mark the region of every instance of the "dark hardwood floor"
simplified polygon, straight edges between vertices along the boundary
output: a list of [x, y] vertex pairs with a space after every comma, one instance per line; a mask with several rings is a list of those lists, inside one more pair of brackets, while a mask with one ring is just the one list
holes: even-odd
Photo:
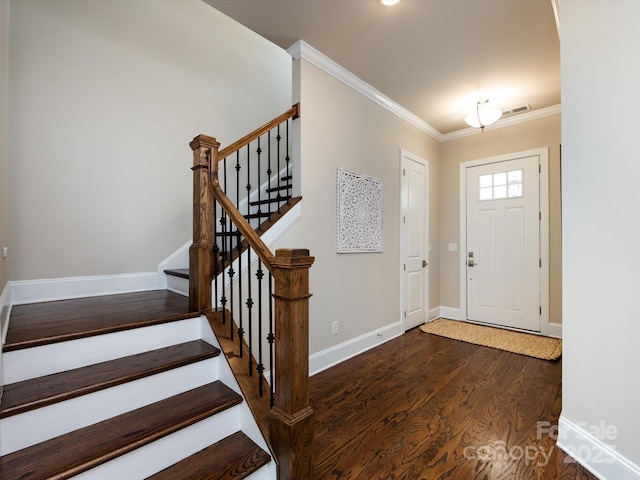
[[315, 480], [334, 479], [410, 479], [505, 480], [538, 479], [597, 480], [558, 448], [546, 429], [556, 425], [561, 409], [561, 361], [545, 361], [435, 336], [415, 329], [402, 336], [310, 378], [310, 393], [316, 419], [314, 449]]

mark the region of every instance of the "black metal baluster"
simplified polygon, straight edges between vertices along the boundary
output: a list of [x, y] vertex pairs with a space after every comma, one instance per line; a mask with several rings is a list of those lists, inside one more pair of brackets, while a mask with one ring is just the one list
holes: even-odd
[[272, 408], [274, 404], [274, 344], [275, 338], [273, 326], [273, 276], [270, 272], [269, 277], [269, 333], [267, 337], [269, 345], [270, 371], [270, 404]]
[[[244, 330], [243, 331], [242, 304], [242, 287], [241, 276], [242, 272], [241, 255], [241, 237], [237, 225], [234, 225], [236, 232], [236, 251], [238, 263], [238, 312], [237, 317], [232, 315], [233, 319], [237, 321], [239, 326], [237, 331], [239, 343], [240, 357], [243, 355], [243, 350], [242, 346]], [[239, 212], [240, 204], [240, 173], [241, 169], [240, 160], [240, 149], [236, 153], [236, 163], [235, 167], [236, 171], [236, 208]], [[230, 262], [234, 261], [230, 252]], [[233, 286], [231, 286], [231, 290], [233, 291]]]
[[268, 210], [271, 215], [272, 210], [272, 206], [271, 202], [272, 198], [272, 174], [273, 172], [271, 166], [271, 157], [272, 159], [271, 151], [272, 153], [271, 146], [271, 130], [267, 133], [268, 143], [268, 163], [267, 167], [268, 189], [268, 200], [269, 198]]
[[242, 246], [241, 237], [238, 232], [237, 238], [236, 251], [237, 249], [238, 272], [238, 324], [239, 326], [237, 332], [238, 336], [239, 348], [239, 355], [241, 359], [243, 356], [243, 341], [244, 337], [243, 314], [242, 302], [243, 298], [242, 289]]
[[286, 176], [285, 176], [287, 187], [287, 197], [292, 197], [291, 187], [292, 189], [292, 178], [290, 172], [290, 161], [291, 159], [289, 153], [289, 148], [290, 144], [289, 137], [289, 120], [286, 120], [286, 155], [285, 159], [286, 165]]
[[[262, 151], [261, 146], [261, 137], [258, 137], [257, 142], [257, 151], [256, 149], [257, 157], [257, 182], [258, 188], [257, 186], [258, 196], [258, 208], [257, 213], [260, 215], [262, 212], [261, 186], [261, 155]], [[261, 218], [259, 215], [259, 222], [258, 229], [261, 229]]]
[[251, 223], [250, 216], [251, 211], [250, 198], [251, 189], [252, 187], [250, 181], [250, 163], [251, 165], [250, 156], [250, 146], [248, 143], [247, 148], [247, 173], [246, 177], [247, 179], [246, 190], [247, 194], [246, 198], [247, 204], [247, 218], [250, 224]]
[[217, 203], [219, 202], [214, 201], [213, 207], [213, 211], [214, 243], [213, 251], [214, 269], [214, 309], [217, 310], [219, 306], [218, 291], [219, 256], [219, 252], [218, 241], [219, 238], [217, 216]]
[[264, 277], [264, 273], [262, 269], [262, 261], [258, 258], [258, 267], [256, 273], [258, 293], [257, 297], [258, 299], [258, 337], [259, 341], [258, 346], [258, 360], [256, 369], [258, 374], [259, 392], [261, 398], [263, 395], [263, 382], [262, 377], [264, 370], [262, 341], [263, 343], [262, 314], [262, 282]]
[[233, 240], [234, 236], [231, 231], [233, 228], [233, 223], [230, 223], [229, 226], [230, 233], [229, 240], [229, 251], [227, 252], [228, 258], [229, 293], [230, 317], [229, 327], [230, 329], [230, 339], [233, 340], [234, 338], [234, 330], [233, 326], [235, 317], [234, 312], [234, 293], [233, 284], [235, 272], [233, 266], [233, 261], [232, 257], [233, 251]]
[[239, 149], [236, 153], [236, 162], [235, 166], [236, 174], [236, 209], [238, 209], [239, 211], [240, 195], [240, 172], [241, 168], [240, 161], [240, 152]]
[[[226, 226], [227, 222], [226, 217], [226, 212], [222, 210], [220, 219], [220, 223], [222, 231], [222, 253], [220, 257], [220, 268], [222, 273], [221, 278], [221, 282], [222, 286], [220, 302], [222, 310], [222, 323], [226, 325], [226, 306], [227, 302], [226, 291], [226, 281], [224, 273], [225, 268], [226, 264], [227, 238], [227, 230]], [[217, 283], [217, 276], [216, 281]]]
[[[222, 287], [221, 304], [223, 311], [222, 323], [226, 325], [227, 313], [226, 307], [227, 303], [226, 282], [224, 271], [226, 267], [226, 256], [228, 251], [227, 232], [228, 234], [227, 223], [227, 218], [226, 211], [223, 209], [221, 213], [220, 223], [222, 228], [222, 251], [220, 259], [221, 261], [221, 270], [222, 274], [221, 277]], [[225, 188], [227, 184], [227, 162], [225, 157], [223, 168], [223, 177]], [[229, 324], [233, 324], [231, 320]]]
[[252, 313], [254, 302], [252, 296], [251, 260], [251, 247], [248, 245], [247, 252], [247, 298], [246, 302], [247, 312], [248, 338], [248, 375], [252, 377], [253, 373], [252, 363], [253, 357], [253, 348], [252, 341], [253, 337], [252, 332]]
[[278, 188], [277, 192], [278, 206], [277, 211], [280, 212], [281, 200], [281, 189], [280, 191], [281, 185], [281, 166], [280, 159], [281, 155], [280, 148], [281, 144], [280, 125], [277, 125], [277, 134], [276, 138], [277, 142], [277, 184]]

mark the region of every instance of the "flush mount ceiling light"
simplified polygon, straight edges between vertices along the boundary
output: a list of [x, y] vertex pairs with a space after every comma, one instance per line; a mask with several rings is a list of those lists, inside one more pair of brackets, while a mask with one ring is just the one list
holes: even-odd
[[488, 98], [477, 102], [475, 110], [470, 113], [465, 119], [465, 122], [472, 127], [479, 128], [483, 131], [485, 127], [498, 121], [503, 113], [501, 108], [490, 105]]
[[383, 5], [389, 6], [397, 4], [400, 1], [398, 0], [380, 0]]

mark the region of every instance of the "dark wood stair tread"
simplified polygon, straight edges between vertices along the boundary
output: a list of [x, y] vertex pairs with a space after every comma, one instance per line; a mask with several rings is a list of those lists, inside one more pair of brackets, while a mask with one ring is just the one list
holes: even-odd
[[13, 480], [27, 478], [31, 480], [50, 479], [54, 478], [58, 480], [66, 479], [154, 441], [240, 403], [243, 398], [221, 382], [217, 381], [189, 391], [52, 439], [0, 457], [0, 477], [4, 480]]
[[38, 303], [13, 306], [10, 323], [4, 348], [5, 352], [101, 334], [164, 323], [177, 320], [199, 316], [199, 312], [189, 312], [188, 298], [166, 290], [150, 291]]
[[287, 201], [292, 198], [292, 197], [288, 195], [286, 196], [279, 196], [277, 197], [264, 199], [250, 202], [250, 205], [253, 206], [263, 205], [281, 202]]
[[193, 363], [219, 355], [219, 349], [201, 340], [188, 342], [80, 368], [11, 384], [5, 385], [0, 408], [0, 419], [97, 391]]
[[243, 479], [269, 462], [272, 458], [268, 454], [242, 432], [237, 432], [166, 469], [148, 478], [147, 480], [175, 480], [236, 479]]
[[165, 269], [164, 272], [168, 275], [174, 276], [186, 279], [190, 278], [189, 277], [189, 271], [188, 267], [183, 269]]
[[288, 190], [292, 188], [292, 185], [280, 185], [282, 186], [273, 187], [266, 189], [267, 194], [268, 193], [271, 193], [280, 191], [284, 190]]
[[264, 218], [267, 218], [271, 216], [273, 212], [260, 212], [256, 213], [242, 215], [247, 219]]

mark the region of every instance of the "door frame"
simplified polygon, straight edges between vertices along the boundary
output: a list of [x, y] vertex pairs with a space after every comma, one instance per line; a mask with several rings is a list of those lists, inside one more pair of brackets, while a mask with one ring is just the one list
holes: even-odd
[[405, 166], [405, 158], [421, 164], [425, 166], [425, 182], [426, 202], [425, 209], [426, 213], [425, 230], [425, 237], [426, 245], [424, 245], [428, 264], [425, 268], [425, 285], [424, 289], [425, 311], [425, 323], [429, 321], [429, 302], [430, 268], [430, 251], [429, 222], [430, 218], [429, 205], [429, 161], [401, 148], [400, 153], [399, 171], [400, 181], [400, 215], [399, 219], [400, 235], [400, 311], [401, 325], [402, 334], [406, 331], [405, 317], [407, 297], [407, 289], [404, 266], [406, 251], [405, 224], [403, 220], [406, 214], [407, 206], [404, 201], [406, 185], [403, 170]]
[[460, 298], [459, 302], [460, 320], [467, 320], [467, 267], [466, 263], [467, 241], [467, 181], [466, 168], [512, 160], [535, 155], [539, 156], [540, 174], [539, 178], [540, 184], [540, 211], [541, 215], [540, 226], [540, 253], [541, 265], [540, 270], [539, 297], [541, 310], [540, 319], [540, 335], [549, 336], [549, 150], [547, 146], [535, 149], [462, 162], [459, 165], [459, 183], [460, 207], [459, 219], [460, 223], [459, 246], [459, 272]]

